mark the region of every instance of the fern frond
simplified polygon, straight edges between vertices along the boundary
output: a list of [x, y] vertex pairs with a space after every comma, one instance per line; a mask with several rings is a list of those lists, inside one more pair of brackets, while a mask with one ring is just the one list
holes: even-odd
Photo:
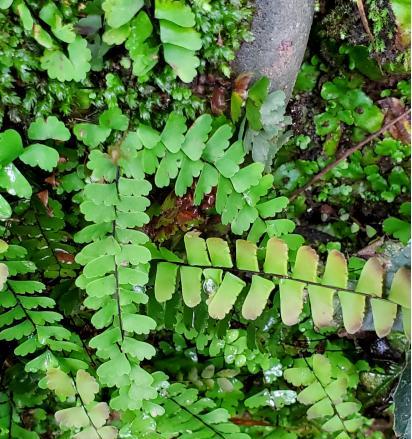
[[[4, 284], [1, 294], [2, 299], [0, 311], [0, 341], [16, 341], [18, 345], [13, 352], [17, 355], [24, 357], [34, 353], [35, 357], [26, 363], [26, 370], [34, 372], [41, 370], [45, 372], [49, 367], [58, 365], [60, 361], [69, 361], [61, 352], [73, 353], [82, 350], [77, 341], [73, 337], [70, 331], [59, 324], [62, 318], [61, 314], [53, 310], [56, 305], [54, 299], [41, 295], [45, 287], [41, 282], [30, 280], [23, 280], [13, 277], [34, 272], [36, 268], [34, 264], [24, 259], [27, 252], [22, 246], [10, 245], [4, 253], [0, 255], [2, 262], [0, 263]], [[74, 369], [88, 364], [81, 360], [72, 358], [70, 361]]]
[[264, 198], [273, 186], [273, 175], [263, 175], [264, 165], [260, 163], [253, 163], [240, 168], [245, 159], [246, 154], [242, 142], [238, 140], [232, 143], [233, 131], [230, 125], [224, 124], [212, 132], [212, 116], [203, 115], [196, 119], [190, 128], [186, 126], [186, 118], [173, 112], [169, 116], [162, 133], [141, 124], [137, 132], [137, 137], [143, 149], [137, 153], [144, 170], [148, 175], [155, 174], [155, 185], [160, 188], [168, 186], [171, 180], [175, 179], [175, 194], [182, 197], [192, 185], [195, 178], [194, 205], [200, 205], [205, 195], [217, 187], [216, 200], [216, 210], [221, 216], [222, 223], [231, 226], [232, 232], [239, 235], [248, 230], [257, 219], [273, 217], [287, 206], [288, 200], [284, 197], [275, 198], [267, 202]]
[[[175, 383], [163, 390], [163, 395], [155, 401], [164, 407], [164, 414], [158, 418], [154, 437], [164, 438], [177, 437], [184, 439], [210, 438], [211, 439], [250, 439], [249, 435], [241, 432], [239, 427], [230, 421], [230, 416], [228, 411], [223, 408], [218, 408], [212, 399], [200, 396], [197, 389], [189, 387], [182, 383]], [[142, 420], [134, 425], [143, 427], [141, 431], [136, 431], [135, 434], [141, 433], [154, 434], [154, 426]]]
[[[32, 187], [26, 178], [19, 170], [16, 164], [17, 158], [26, 165], [39, 168], [50, 171], [57, 165], [59, 158], [58, 152], [53, 148], [42, 144], [36, 143], [23, 148], [23, 142], [19, 133], [12, 129], [8, 129], [0, 134], [2, 152], [0, 154], [0, 187], [5, 190], [11, 195], [26, 199], [30, 198], [32, 194]], [[28, 135], [29, 139], [34, 140], [44, 140], [51, 139], [63, 141], [69, 139], [70, 133], [56, 117], [51, 116], [45, 121], [40, 118], [30, 124]], [[7, 200], [0, 194], [0, 218], [4, 219], [11, 216], [12, 210]]]
[[[126, 41], [125, 46], [133, 63], [133, 74], [138, 76], [140, 80], [145, 81], [148, 74], [158, 62], [159, 47], [152, 42], [153, 25], [147, 13], [139, 10], [144, 6], [143, 0], [122, 4], [113, 0], [105, 0], [102, 6], [108, 27], [103, 36], [103, 41], [108, 45], [120, 44]], [[190, 7], [181, 1], [160, 0], [155, 2], [154, 7], [155, 16], [159, 21], [160, 39], [165, 61], [169, 64], [177, 76], [184, 82], [188, 83], [192, 81], [196, 75], [196, 70], [200, 63], [196, 53], [202, 46], [202, 41], [200, 35], [195, 28], [195, 16]]]
[[326, 355], [316, 354], [308, 359], [302, 358], [294, 360], [293, 368], [285, 370], [284, 375], [285, 380], [297, 387], [305, 387], [297, 394], [297, 400], [304, 405], [310, 406], [307, 412], [307, 416], [308, 420], [321, 420], [322, 429], [329, 433], [336, 433], [340, 432], [337, 437], [340, 439], [350, 439], [350, 433], [358, 431], [364, 423], [364, 419], [358, 414], [362, 404], [352, 398], [348, 393], [349, 382], [346, 373], [338, 370], [332, 366], [330, 359]]
[[74, 262], [75, 247], [70, 244], [70, 237], [66, 230], [66, 225], [61, 204], [48, 196], [47, 203], [47, 208], [42, 204], [37, 196], [33, 196], [31, 201], [27, 208], [19, 218], [19, 222], [11, 227], [11, 234], [19, 237], [19, 244], [26, 248], [30, 257], [35, 264], [38, 270], [42, 272], [46, 278], [72, 278], [76, 276], [76, 270], [80, 266]]
[[184, 240], [186, 250], [187, 264], [172, 262], [158, 262], [155, 284], [155, 297], [160, 303], [170, 299], [175, 291], [177, 278], [179, 271], [183, 300], [188, 307], [194, 307], [201, 302], [202, 282], [213, 282], [217, 289], [207, 300], [209, 315], [216, 319], [223, 319], [232, 308], [237, 298], [247, 284], [238, 274], [252, 274], [251, 283], [242, 307], [242, 316], [248, 320], [254, 320], [261, 314], [273, 289], [278, 288], [280, 296], [280, 310], [283, 323], [289, 325], [298, 324], [305, 300], [305, 293], [307, 289], [313, 319], [316, 327], [332, 326], [335, 310], [335, 292], [339, 300], [345, 329], [351, 334], [356, 333], [362, 326], [368, 299], [371, 306], [375, 329], [379, 337], [383, 337], [391, 331], [399, 307], [406, 316], [410, 311], [410, 270], [405, 267], [400, 268], [394, 275], [390, 290], [384, 294], [384, 269], [378, 257], [369, 259], [365, 265], [354, 289], [348, 288], [348, 276], [346, 259], [340, 252], [333, 250], [329, 253], [322, 276], [318, 280], [319, 255], [309, 246], [302, 246], [298, 249], [293, 266], [289, 271], [288, 245], [279, 238], [272, 238], [267, 242], [262, 271], [257, 254], [258, 248], [254, 243], [243, 240], [236, 240], [236, 269], [233, 263], [228, 243], [219, 238], [209, 238], [205, 241], [197, 232], [186, 233]]
[[64, 429], [76, 430], [78, 432], [72, 435], [73, 439], [114, 439], [118, 437], [118, 433], [116, 428], [112, 426], [106, 425], [110, 415], [110, 410], [106, 402], [95, 402], [95, 396], [100, 390], [98, 383], [89, 373], [83, 370], [78, 370], [75, 378], [59, 368], [50, 368], [47, 372], [46, 381], [47, 387], [55, 392], [59, 399], [63, 401], [74, 396], [76, 405], [60, 410], [55, 413], [55, 418], [58, 425]]
[[[151, 188], [150, 183], [145, 180], [144, 173], [137, 155], [139, 143], [135, 132], [129, 132], [121, 140], [110, 147], [106, 153], [95, 149], [90, 154], [87, 166], [92, 172], [90, 180], [85, 186], [80, 210], [91, 224], [87, 226], [74, 237], [77, 242], [87, 244], [76, 256], [76, 262], [84, 266], [82, 274], [77, 278], [76, 285], [86, 291], [87, 295], [84, 305], [96, 311], [91, 320], [96, 329], [103, 331], [90, 340], [90, 345], [102, 361], [97, 373], [100, 383], [106, 386], [118, 388], [112, 395], [110, 406], [117, 410], [138, 410], [145, 406], [146, 401], [156, 397], [157, 392], [153, 385], [153, 376], [139, 366], [141, 360], [153, 358], [155, 349], [142, 338], [156, 328], [155, 320], [139, 312], [141, 304], [146, 303], [148, 299], [143, 289], [148, 280], [149, 262], [151, 258], [150, 252], [144, 245], [149, 239], [143, 232], [137, 230], [150, 220], [145, 211], [151, 202], [146, 198]], [[115, 128], [121, 114], [116, 117], [103, 117], [104, 113], [99, 119], [102, 127], [110, 130]]]

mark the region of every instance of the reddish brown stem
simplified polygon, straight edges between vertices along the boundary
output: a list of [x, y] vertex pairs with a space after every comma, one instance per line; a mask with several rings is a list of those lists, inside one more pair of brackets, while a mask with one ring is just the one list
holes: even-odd
[[403, 113], [399, 116], [386, 124], [379, 130], [365, 138], [365, 139], [352, 147], [348, 149], [338, 158], [334, 161], [329, 164], [324, 168], [317, 174], [306, 184], [302, 187], [293, 192], [289, 198], [290, 201], [292, 201], [300, 194], [304, 192], [316, 182], [320, 180], [323, 176], [337, 165], [355, 152], [363, 148], [367, 144], [388, 130], [389, 128], [397, 123], [407, 116], [411, 111], [411, 109], [409, 109]]
[[233, 423], [237, 425], [248, 426], [271, 426], [271, 424], [270, 423], [263, 420], [246, 419], [244, 418], [237, 417], [233, 417], [229, 420]]
[[368, 20], [366, 15], [364, 7], [363, 0], [358, 0], [356, 1], [362, 24], [363, 26], [365, 31], [368, 35], [369, 39], [373, 42], [374, 38], [369, 26]]

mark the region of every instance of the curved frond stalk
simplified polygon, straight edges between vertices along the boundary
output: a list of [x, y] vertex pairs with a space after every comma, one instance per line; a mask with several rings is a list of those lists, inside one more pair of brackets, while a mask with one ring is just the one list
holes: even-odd
[[301, 246], [297, 251], [295, 262], [289, 273], [288, 266], [289, 259], [287, 243], [278, 238], [272, 238], [267, 242], [264, 263], [261, 270], [257, 254], [258, 247], [254, 243], [242, 240], [236, 240], [236, 268], [232, 268], [232, 260], [228, 243], [220, 238], [209, 238], [205, 240], [195, 232], [185, 234], [187, 264], [171, 261], [158, 263], [155, 285], [155, 298], [162, 303], [171, 299], [176, 289], [177, 276], [180, 270], [183, 298], [187, 306], [192, 307], [200, 303], [202, 278], [207, 282], [213, 282], [216, 288], [207, 300], [209, 315], [216, 319], [223, 319], [233, 307], [236, 300], [247, 284], [239, 275], [244, 274], [252, 275], [252, 281], [242, 307], [242, 316], [248, 320], [255, 320], [263, 311], [273, 290], [278, 290], [280, 294], [280, 303], [281, 317], [284, 324], [291, 325], [298, 323], [306, 298], [304, 293], [307, 289], [313, 319], [316, 327], [332, 326], [336, 309], [334, 303], [336, 292], [339, 300], [345, 329], [350, 334], [356, 333], [362, 327], [367, 301], [370, 301], [376, 334], [380, 337], [384, 337], [391, 331], [399, 308], [402, 309], [405, 333], [410, 334], [410, 270], [404, 266], [395, 273], [389, 293], [384, 290], [384, 270], [379, 258], [372, 258], [367, 261], [353, 290], [347, 288], [348, 278], [347, 262], [343, 254], [335, 250], [329, 252], [323, 273], [318, 281], [318, 265], [319, 257], [313, 249], [307, 246]]

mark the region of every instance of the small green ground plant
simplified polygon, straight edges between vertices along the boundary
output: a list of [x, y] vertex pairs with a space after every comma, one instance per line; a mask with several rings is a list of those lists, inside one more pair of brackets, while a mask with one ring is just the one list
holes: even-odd
[[[332, 169], [311, 192], [293, 194], [339, 155], [341, 149], [378, 131], [394, 110], [405, 111], [410, 102], [408, 81], [387, 82], [377, 98], [371, 92], [365, 73], [353, 60], [355, 49], [351, 46], [335, 56], [342, 68], [328, 67], [321, 53], [313, 53], [302, 67], [289, 108], [282, 90], [271, 90], [268, 78], [252, 78], [248, 71], [234, 79], [229, 65], [242, 41], [249, 40], [253, 7], [247, 0], [133, 0], [64, 1], [0, 0], [0, 355], [0, 439], [166, 439], [385, 438], [392, 429], [375, 427], [395, 412], [394, 432], [408, 434], [402, 413], [410, 337], [410, 257], [409, 145], [402, 134], [408, 125], [396, 126]], [[389, 208], [373, 222], [360, 222], [351, 208], [359, 199], [373, 208], [384, 202]], [[307, 95], [317, 97], [303, 128], [293, 106]], [[307, 218], [318, 204], [323, 204], [321, 219]]]

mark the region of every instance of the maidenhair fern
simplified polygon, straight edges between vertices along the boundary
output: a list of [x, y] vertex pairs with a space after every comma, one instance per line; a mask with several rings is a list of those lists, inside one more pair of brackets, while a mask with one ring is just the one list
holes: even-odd
[[159, 19], [160, 29], [160, 39], [163, 45], [163, 52], [165, 61], [173, 68], [179, 78], [184, 82], [191, 82], [197, 73], [196, 70], [200, 63], [199, 59], [195, 54], [197, 50], [201, 49], [202, 45], [200, 34], [194, 29], [195, 23], [195, 17], [189, 6], [183, 2], [174, 0], [156, 0], [155, 5], [155, 17]]
[[17, 341], [17, 345], [13, 352], [18, 356], [31, 358], [26, 364], [25, 369], [30, 372], [46, 371], [51, 366], [63, 363], [74, 369], [87, 365], [78, 354], [72, 357], [67, 357], [65, 352], [70, 354], [82, 351], [79, 340], [67, 329], [59, 324], [62, 319], [62, 315], [54, 310], [56, 305], [54, 300], [46, 295], [41, 295], [46, 286], [40, 282], [32, 280], [22, 280], [18, 278], [28, 273], [33, 273], [36, 269], [34, 264], [24, 259], [27, 251], [22, 247], [13, 245], [3, 247], [3, 252], [0, 256], [2, 261], [0, 265], [3, 287], [0, 320], [0, 340]]
[[246, 102], [245, 123], [247, 120], [247, 128], [244, 136], [245, 150], [251, 153], [253, 160], [264, 164], [267, 171], [270, 171], [276, 155], [282, 146], [284, 146], [291, 136], [290, 130], [285, 132], [285, 128], [292, 123], [290, 116], [285, 116], [286, 104], [286, 97], [283, 91], [279, 90], [269, 93], [269, 80], [264, 77], [259, 80], [250, 88]]
[[257, 219], [274, 217], [286, 207], [288, 201], [284, 196], [265, 201], [265, 197], [272, 188], [273, 175], [263, 175], [264, 165], [260, 163], [253, 163], [241, 168], [246, 155], [241, 141], [229, 142], [233, 135], [233, 128], [228, 124], [213, 128], [213, 118], [209, 115], [202, 115], [188, 128], [184, 116], [172, 112], [169, 116], [163, 131], [160, 133], [145, 125], [140, 125], [137, 131], [137, 136], [143, 148], [138, 155], [141, 159], [145, 173], [155, 175], [155, 185], [161, 188], [167, 186], [175, 179], [175, 194], [182, 197], [194, 183], [196, 178], [194, 197], [195, 206], [201, 204], [204, 196], [216, 188], [216, 210], [221, 216], [222, 223], [231, 225], [232, 231], [236, 234], [243, 234]]
[[[29, 2], [22, 0], [10, 1], [1, 9], [6, 9], [12, 6], [14, 13], [18, 16], [25, 31], [45, 51], [40, 59], [41, 68], [47, 72], [49, 77], [62, 82], [69, 81], [84, 81], [91, 69], [99, 69], [96, 54], [86, 39], [78, 35], [72, 23], [65, 23], [61, 9], [53, 2], [48, 2], [39, 9], [33, 9]], [[99, 14], [104, 14], [105, 30], [102, 39], [101, 50], [98, 56], [102, 59], [111, 46], [125, 44], [133, 64], [132, 72], [142, 81], [147, 80], [147, 74], [157, 64], [159, 57], [159, 42], [153, 34], [153, 25], [148, 15], [141, 10], [144, 5], [143, 0], [103, 0]], [[160, 29], [160, 41], [165, 62], [170, 65], [177, 76], [186, 83], [191, 82], [196, 75], [200, 61], [196, 53], [202, 46], [201, 36], [195, 29], [195, 17], [190, 7], [180, 0], [160, 0], [155, 2], [155, 13]]]
[[[383, 337], [390, 333], [400, 308], [406, 334], [410, 332], [409, 270], [404, 267], [397, 269], [387, 291], [383, 288], [385, 272], [378, 258], [368, 259], [355, 286], [349, 285], [346, 259], [339, 251], [331, 250], [318, 276], [319, 255], [292, 236], [294, 225], [289, 219], [270, 219], [287, 207], [286, 197], [267, 197], [272, 191], [273, 176], [264, 172], [264, 163], [242, 164], [246, 157], [243, 144], [238, 140], [231, 143], [233, 128], [207, 115], [200, 116], [189, 128], [184, 117], [172, 111], [162, 132], [140, 123], [133, 130], [129, 129], [129, 119], [117, 106], [100, 113], [96, 123], [83, 122], [73, 125], [73, 132], [79, 143], [77, 154], [62, 143], [71, 140], [70, 132], [57, 118], [37, 119], [29, 126], [28, 138], [47, 144], [35, 144], [23, 149], [20, 137], [7, 132], [6, 141], [14, 147], [4, 153], [3, 161], [9, 194], [22, 197], [4, 234], [13, 237], [8, 244], [1, 242], [0, 277], [3, 283], [0, 323], [0, 340], [16, 341], [14, 354], [21, 359], [27, 373], [39, 374], [39, 389], [54, 390], [62, 406], [56, 413], [56, 422], [76, 439], [117, 437], [117, 429], [107, 423], [111, 409], [121, 414], [121, 435], [130, 430], [135, 434], [152, 433], [158, 436], [248, 438], [230, 418], [233, 400], [219, 406], [187, 384], [170, 382], [161, 370], [148, 370], [141, 363], [155, 357], [156, 351], [147, 338], [158, 327], [196, 341], [197, 349], [211, 357], [222, 356], [227, 365], [266, 373], [274, 365], [268, 353], [256, 353], [257, 337], [252, 323], [245, 334], [228, 328], [231, 310], [242, 296], [241, 313], [244, 320], [256, 320], [265, 310], [273, 292], [278, 292], [282, 322], [289, 326], [299, 323], [306, 301], [315, 327], [334, 327], [342, 321], [347, 332], [353, 334], [361, 329], [366, 311], [370, 307], [377, 335]], [[153, 189], [146, 177], [152, 175], [156, 187], [166, 187], [176, 178], [174, 192], [182, 197], [193, 187], [196, 206], [216, 188], [216, 210], [236, 234], [249, 230], [249, 240], [236, 240], [235, 263], [228, 243], [220, 238], [201, 238], [197, 232], [187, 233], [184, 238], [186, 258], [182, 259], [167, 248], [156, 248], [143, 231], [149, 222], [149, 196]], [[322, 418], [322, 429], [339, 433], [341, 439], [360, 425], [357, 402], [346, 396], [344, 381], [329, 371], [328, 357], [317, 356], [293, 364], [307, 381], [297, 384], [292, 367], [283, 376], [295, 386], [308, 386], [308, 391], [263, 390], [247, 399], [244, 404], [251, 409], [264, 405], [285, 404], [286, 395], [312, 407], [307, 411], [310, 419]], [[61, 204], [50, 197], [48, 191], [21, 190], [7, 169], [17, 159], [27, 166], [38, 166], [47, 173], [59, 166], [64, 174], [56, 185], [58, 194], [75, 193], [73, 200], [88, 225], [75, 234], [72, 244]], [[84, 269], [74, 284], [86, 293], [81, 307], [91, 311], [92, 335], [86, 342], [67, 329], [52, 297], [58, 296], [63, 288], [73, 291], [72, 281], [81, 265]], [[216, 399], [234, 385], [219, 375], [217, 389], [207, 391]], [[67, 278], [65, 285], [46, 287], [39, 279]], [[25, 428], [13, 420], [11, 436], [20, 434]], [[11, 419], [11, 396], [6, 395], [9, 401], [2, 423]], [[108, 403], [93, 401], [101, 386]], [[88, 151], [85, 164], [78, 164], [76, 155]], [[146, 288], [150, 288], [154, 273], [154, 294], [146, 294]], [[261, 248], [256, 244], [264, 234], [268, 235]], [[96, 367], [96, 379], [86, 372]], [[175, 294], [178, 281], [183, 295]], [[200, 382], [192, 375], [191, 381], [195, 387]], [[85, 349], [87, 341], [94, 354]], [[45, 179], [54, 183], [53, 174]], [[325, 377], [317, 372], [326, 369]]]
[[[59, 158], [57, 151], [49, 146], [37, 143], [32, 144], [24, 149], [22, 139], [19, 133], [11, 128], [0, 133], [0, 187], [4, 189], [11, 195], [29, 199], [32, 194], [32, 189], [30, 184], [25, 177], [19, 170], [15, 162], [18, 159], [25, 164], [31, 166], [36, 166], [44, 170], [50, 170], [57, 165]], [[46, 120], [38, 119], [30, 125], [28, 133], [29, 139], [34, 141], [52, 139], [63, 141], [70, 137], [70, 133], [56, 117], [50, 116]], [[0, 218], [5, 219], [11, 216], [11, 207], [4, 197], [0, 194]]]
[[[175, 193], [179, 196], [184, 196], [190, 187], [195, 183], [194, 204], [200, 205], [205, 195], [217, 187], [216, 198], [216, 210], [221, 216], [223, 224], [230, 224], [233, 233], [240, 234], [249, 229], [254, 222], [258, 221], [255, 227], [254, 235], [276, 227], [272, 222], [277, 220], [263, 221], [274, 216], [287, 207], [288, 201], [286, 197], [276, 197], [269, 200], [265, 199], [273, 184], [273, 175], [263, 175], [264, 165], [260, 163], [253, 163], [241, 168], [246, 154], [241, 141], [229, 142], [233, 135], [233, 129], [228, 123], [213, 129], [214, 119], [209, 115], [199, 116], [188, 129], [185, 117], [172, 111], [161, 133], [144, 124], [139, 124], [136, 131], [128, 131], [123, 141], [123, 152], [128, 155], [127, 149], [134, 150], [133, 163], [126, 166], [138, 167], [139, 171], [154, 176], [155, 185], [160, 188], [166, 187], [175, 179]], [[113, 130], [126, 131], [129, 121], [119, 108], [115, 107], [101, 113], [98, 124], [86, 122], [74, 125], [74, 133], [85, 145], [93, 149], [106, 141]]]
[[74, 399], [76, 405], [60, 410], [55, 413], [55, 419], [58, 425], [64, 430], [73, 430], [78, 432], [71, 437], [74, 439], [114, 439], [118, 437], [118, 431], [114, 426], [105, 425], [109, 418], [110, 414], [110, 410], [106, 402], [95, 402], [95, 395], [100, 391], [98, 382], [87, 372], [83, 370], [78, 370], [76, 376], [69, 375], [63, 370], [59, 368], [49, 368], [47, 372], [46, 379], [47, 387], [55, 392], [60, 401], [64, 401], [67, 399]]
[[189, 307], [193, 308], [201, 303], [202, 283], [212, 283], [215, 287], [213, 293], [207, 298], [208, 314], [215, 319], [223, 319], [230, 311], [239, 295], [247, 285], [246, 281], [239, 277], [239, 273], [252, 274], [252, 279], [242, 306], [242, 316], [248, 320], [254, 320], [262, 313], [273, 290], [278, 288], [280, 296], [280, 310], [283, 323], [289, 325], [297, 324], [304, 305], [306, 290], [309, 295], [312, 317], [315, 325], [319, 327], [332, 326], [334, 322], [335, 305], [335, 292], [338, 295], [345, 329], [351, 334], [356, 333], [362, 327], [366, 306], [366, 298], [370, 303], [376, 332], [381, 338], [390, 332], [397, 314], [398, 308], [402, 309], [405, 333], [410, 334], [410, 271], [404, 267], [399, 269], [394, 276], [389, 293], [383, 296], [384, 269], [378, 258], [369, 259], [362, 270], [355, 288], [349, 290], [346, 259], [339, 251], [333, 250], [329, 253], [322, 277], [318, 280], [319, 255], [309, 246], [301, 246], [297, 251], [293, 267], [288, 271], [288, 245], [279, 238], [272, 238], [267, 241], [262, 271], [257, 255], [258, 247], [254, 243], [243, 240], [236, 240], [236, 269], [234, 265], [228, 243], [220, 238], [209, 238], [205, 240], [195, 232], [185, 234], [185, 243], [187, 264], [177, 262], [172, 258], [168, 261], [158, 263], [155, 284], [156, 299], [161, 303], [170, 300], [175, 292], [177, 277], [179, 270], [183, 301]]
[[[154, 67], [158, 61], [159, 46], [151, 42], [151, 38], [153, 30], [153, 26], [148, 15], [142, 11], [130, 22], [130, 30], [125, 45], [126, 48], [129, 52], [130, 57], [133, 63], [132, 68], [133, 74], [139, 78], [143, 83], [147, 76], [147, 75]], [[115, 41], [116, 36], [122, 40], [124, 35], [127, 35], [127, 27], [123, 26], [118, 29], [111, 29], [106, 32], [103, 38], [108, 42], [114, 41], [117, 45], [119, 40]]]
[[[250, 439], [249, 435], [241, 432], [238, 426], [230, 422], [230, 415], [226, 409], [217, 407], [216, 403], [211, 398], [200, 397], [197, 389], [189, 387], [182, 383], [173, 383], [164, 392], [164, 397], [159, 399], [159, 403], [163, 399], [164, 414], [158, 420], [156, 429], [160, 436], [158, 437], [178, 437], [184, 439], [206, 438], [215, 439]], [[150, 432], [150, 426], [148, 423], [146, 427], [146, 432]], [[144, 426], [143, 418], [140, 425]]]
[[19, 221], [11, 226], [11, 232], [19, 236], [19, 242], [29, 253], [38, 270], [44, 272], [44, 276], [50, 279], [54, 279], [58, 277], [65, 278], [72, 278], [76, 277], [76, 270], [79, 266], [74, 261], [75, 248], [70, 241], [71, 239], [66, 230], [65, 216], [61, 204], [57, 201], [50, 198], [47, 191], [36, 194], [32, 197], [31, 201], [22, 203], [19, 207], [20, 214]]
[[[333, 125], [320, 127], [324, 120], [311, 109], [300, 111], [315, 93], [303, 95], [290, 107], [298, 137], [291, 139], [284, 92], [272, 90], [266, 77], [252, 82], [252, 72], [232, 78], [230, 65], [242, 41], [251, 41], [252, 0], [0, 0], [0, 121], [4, 126], [0, 139], [0, 439], [236, 439], [359, 438], [370, 433], [374, 415], [395, 413], [394, 432], [402, 434], [408, 430], [402, 415], [396, 414], [406, 397], [408, 372], [399, 364], [410, 348], [410, 256], [400, 245], [384, 236], [385, 231], [405, 244], [409, 237], [406, 222], [374, 221], [364, 212], [358, 243], [348, 227], [341, 228], [345, 205], [321, 205], [322, 219], [342, 217], [335, 225], [326, 220], [321, 228], [310, 223], [312, 202], [324, 198], [326, 192], [306, 192], [296, 199], [285, 187], [285, 174], [297, 188], [310, 175], [330, 163], [316, 156], [318, 138], [311, 138], [311, 126], [333, 136]], [[387, 173], [387, 166], [396, 165], [388, 178], [406, 197], [406, 122], [399, 117], [367, 140], [361, 164]], [[380, 126], [385, 114], [363, 93], [351, 93], [376, 108], [372, 113], [354, 110], [337, 118], [345, 125], [362, 120], [367, 128], [353, 131], [354, 140]], [[407, 109], [407, 80], [381, 92], [388, 121]], [[313, 71], [333, 77], [333, 68], [312, 57]], [[298, 156], [300, 160], [287, 176], [281, 169]], [[365, 143], [349, 148], [349, 136], [338, 136], [349, 153]], [[336, 165], [335, 177], [356, 172], [350, 162], [346, 173]], [[295, 229], [311, 242], [325, 238], [315, 251]], [[380, 185], [375, 173], [366, 177], [371, 185]], [[392, 408], [392, 387], [401, 375]], [[280, 52], [289, 53], [290, 45], [281, 43]], [[362, 243], [368, 246], [347, 260]], [[368, 245], [363, 238], [380, 237]], [[405, 218], [408, 202], [400, 206]], [[379, 134], [385, 139], [373, 145]]]
[[63, 16], [58, 7], [52, 2], [48, 2], [41, 7], [37, 14], [35, 14], [30, 3], [23, 0], [9, 1], [7, 7], [12, 6], [13, 11], [20, 19], [22, 25], [26, 33], [36, 41], [44, 50], [43, 56], [40, 58], [41, 68], [46, 71], [51, 79], [57, 78], [60, 81], [81, 81], [85, 79], [91, 67], [90, 63], [92, 56], [86, 40], [76, 34], [72, 23], [64, 23]]
[[297, 398], [298, 402], [308, 406], [307, 415], [308, 420], [321, 420], [322, 429], [330, 434], [340, 432], [336, 437], [340, 439], [350, 439], [350, 433], [357, 432], [365, 420], [359, 414], [361, 404], [355, 399], [347, 394], [349, 385], [347, 373], [344, 368], [336, 366], [332, 368], [332, 364], [327, 355], [316, 354], [308, 359], [306, 358], [295, 359], [293, 367], [284, 371], [284, 379], [296, 387], [305, 388], [298, 393]]
[[[143, 0], [136, 1], [128, 0], [104, 0], [102, 5], [107, 25], [103, 38], [104, 42], [109, 45], [120, 45], [124, 42], [133, 63], [133, 74], [139, 77], [142, 82], [146, 80], [148, 72], [157, 64], [159, 57], [159, 46], [153, 36], [153, 25], [148, 15], [142, 9], [144, 4]], [[200, 63], [196, 53], [202, 46], [200, 35], [194, 28], [195, 24], [195, 17], [190, 7], [182, 1], [176, 0], [156, 0], [155, 5], [155, 18], [159, 19], [160, 35], [160, 40], [162, 44], [164, 60], [169, 64], [180, 79], [185, 82], [191, 82], [196, 75], [196, 69]]]
[[[148, 241], [148, 237], [136, 228], [141, 227], [150, 220], [145, 211], [150, 203], [146, 196], [151, 188], [150, 183], [146, 180], [137, 155], [136, 133], [131, 132], [103, 152], [97, 149], [90, 152], [87, 167], [93, 172], [83, 191], [83, 200], [79, 207], [87, 221], [92, 222], [76, 235], [76, 242], [87, 244], [76, 256], [76, 262], [84, 266], [83, 272], [76, 281], [77, 285], [88, 293], [83, 305], [95, 311], [91, 321], [95, 328], [103, 332], [90, 339], [90, 347], [96, 350], [96, 354], [102, 362], [96, 371], [101, 385], [118, 389], [112, 395], [110, 404], [113, 409], [126, 411], [144, 408], [148, 409], [148, 400], [155, 398], [157, 394], [153, 376], [139, 365], [142, 360], [151, 358], [155, 353], [154, 347], [140, 338], [156, 328], [156, 322], [151, 318], [140, 313], [140, 305], [147, 302], [144, 286], [148, 280], [149, 262], [151, 258], [150, 251], [143, 245]], [[108, 131], [128, 128], [128, 120], [116, 113], [111, 112], [109, 117], [100, 117], [100, 123], [104, 123]]]

